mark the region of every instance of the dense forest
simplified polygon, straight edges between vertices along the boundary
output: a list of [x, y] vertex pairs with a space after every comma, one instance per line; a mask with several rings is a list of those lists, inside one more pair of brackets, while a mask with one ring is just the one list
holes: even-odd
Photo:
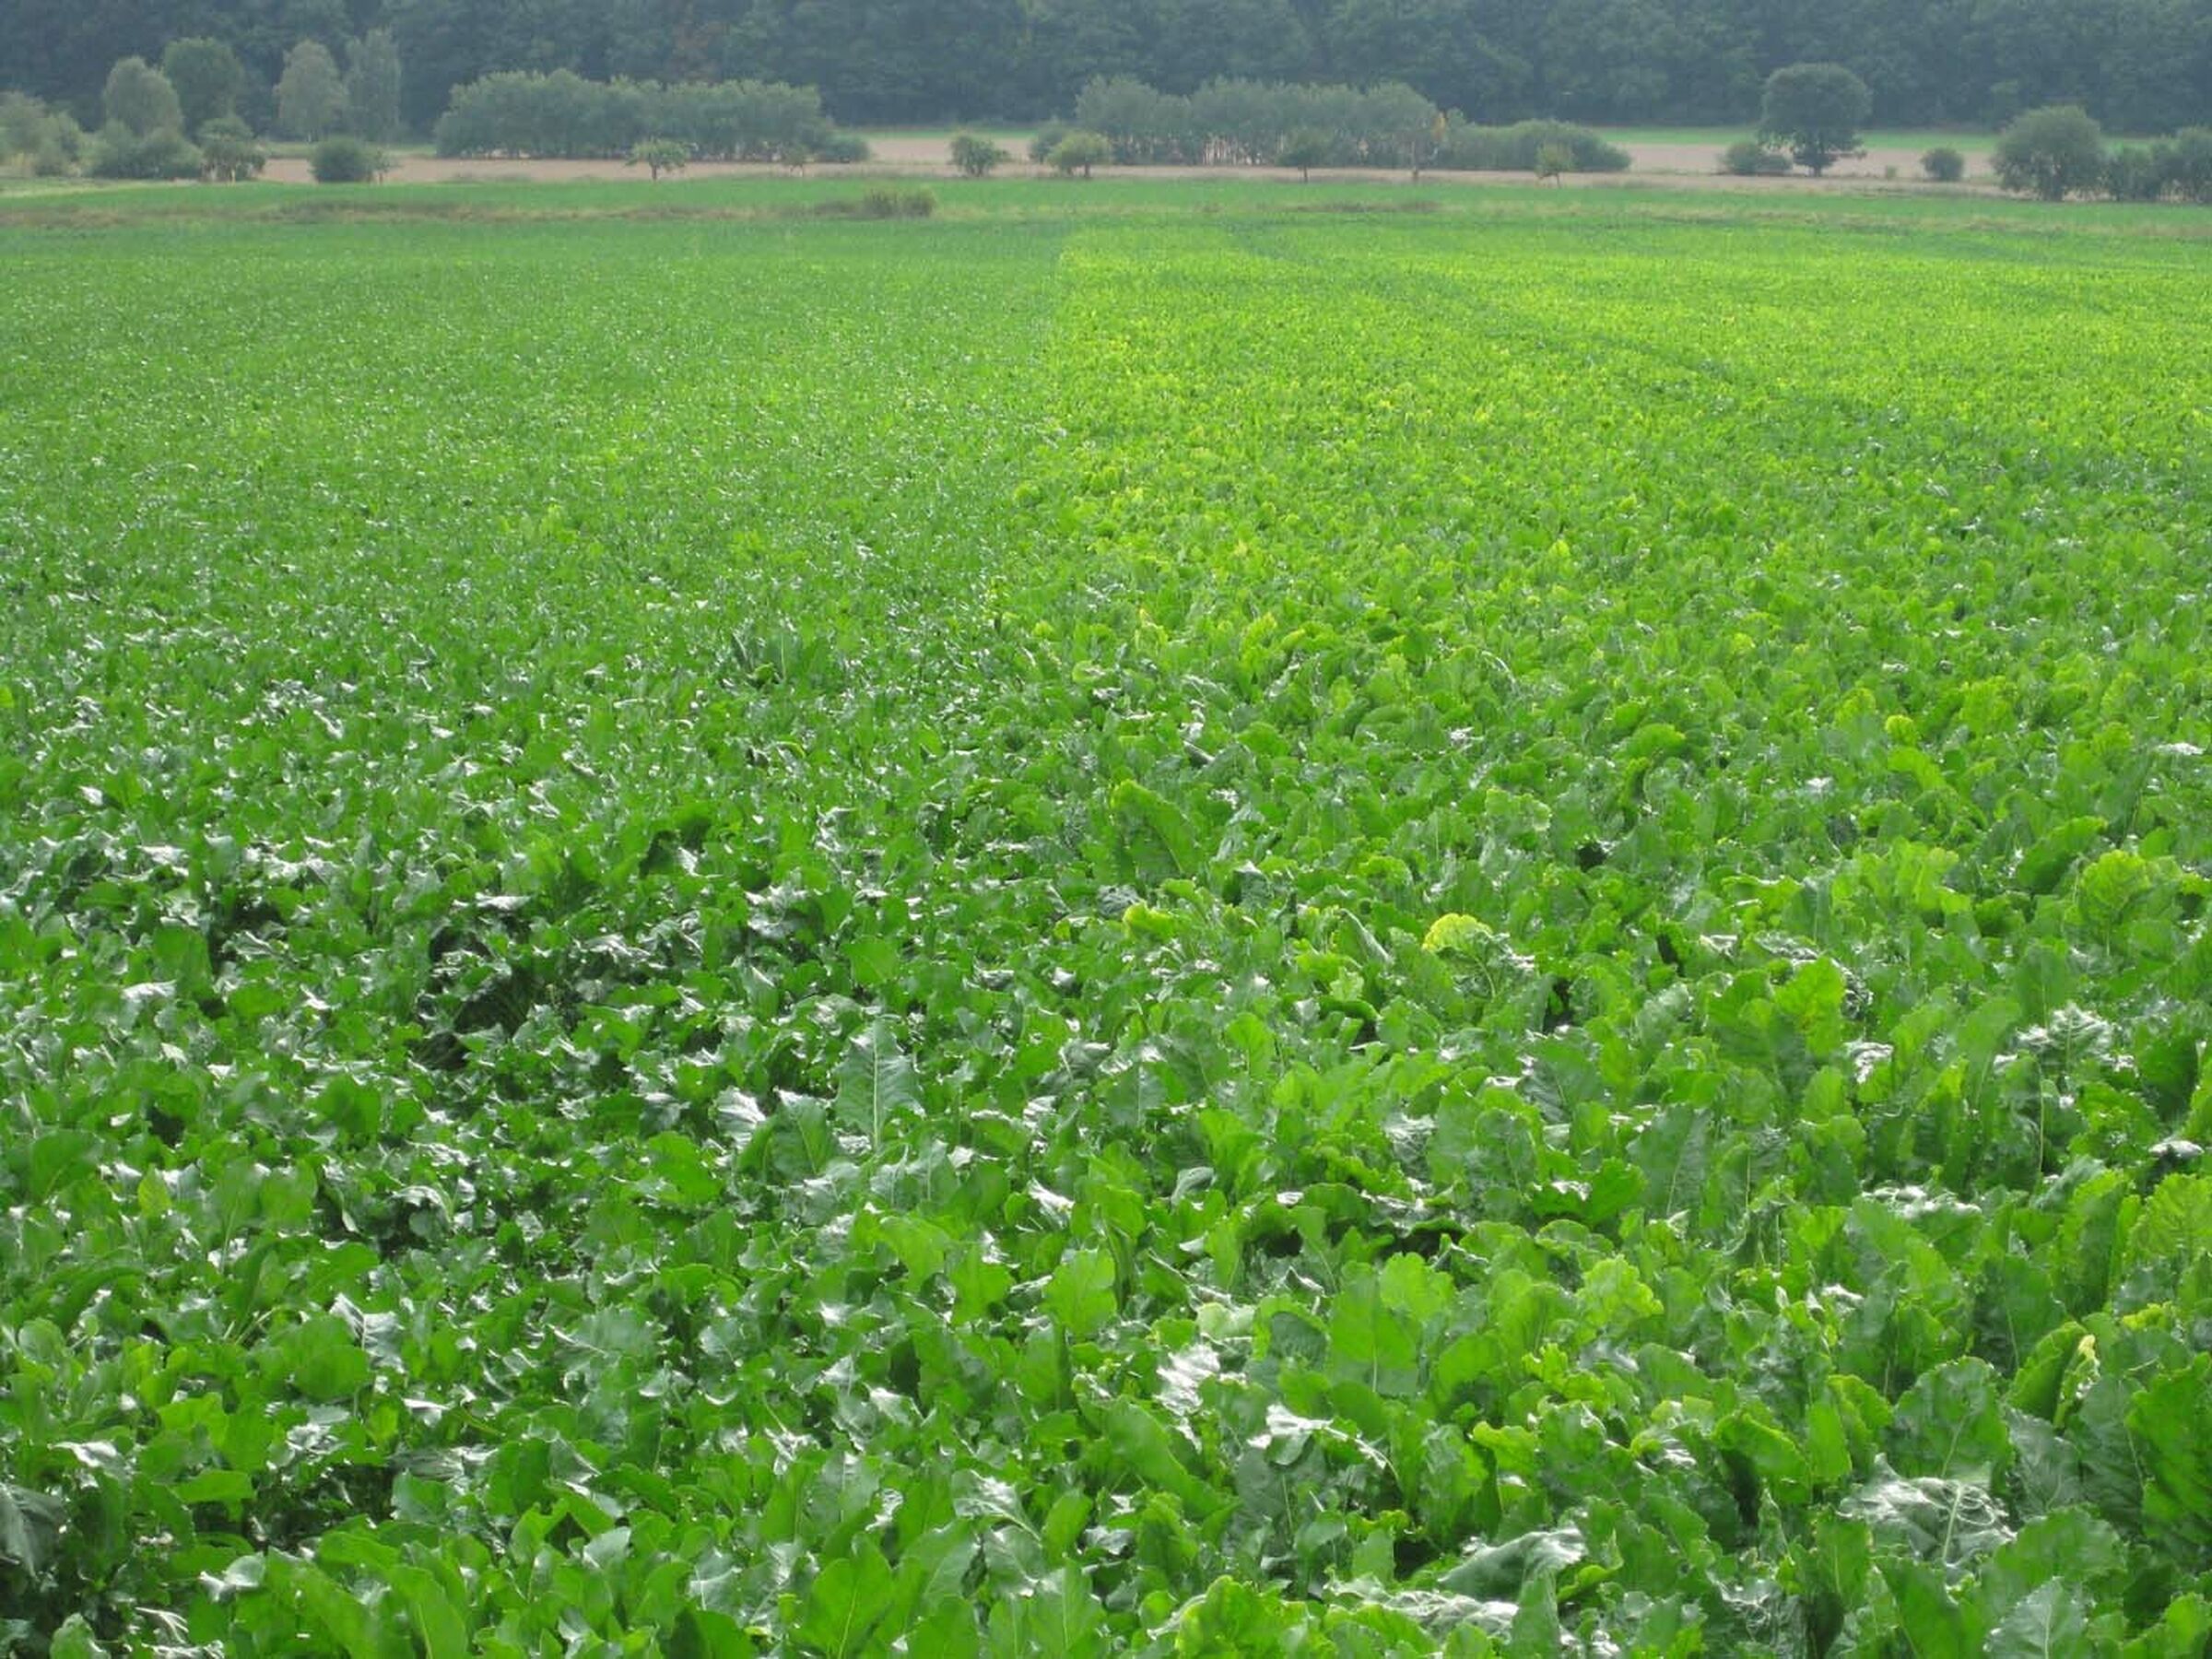
[[375, 27], [392, 30], [405, 68], [404, 112], [409, 126], [427, 131], [455, 85], [500, 69], [573, 69], [588, 76], [676, 80], [754, 76], [818, 87], [830, 114], [847, 124], [1038, 117], [1066, 112], [1090, 77], [1125, 74], [1176, 92], [1220, 76], [1408, 83], [1441, 105], [1490, 123], [1539, 114], [1595, 123], [1730, 123], [1755, 115], [1764, 75], [1794, 60], [1841, 61], [1873, 88], [1877, 124], [1994, 123], [2038, 103], [2078, 101], [2119, 131], [2163, 132], [2212, 116], [2212, 0], [0, 0], [0, 82], [93, 112], [109, 66], [126, 52], [156, 57], [171, 38], [210, 35], [231, 43], [266, 93], [288, 48], [303, 38], [337, 45]]

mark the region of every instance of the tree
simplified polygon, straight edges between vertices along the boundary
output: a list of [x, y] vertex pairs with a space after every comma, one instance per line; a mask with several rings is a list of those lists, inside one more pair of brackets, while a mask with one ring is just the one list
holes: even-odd
[[195, 133], [207, 123], [235, 114], [237, 102], [246, 88], [244, 66], [228, 43], [205, 36], [171, 40], [162, 53], [160, 70], [171, 82], [181, 103], [184, 130]]
[[1819, 176], [1840, 157], [1861, 155], [1856, 134], [1872, 110], [1871, 94], [1864, 82], [1847, 68], [1834, 64], [1798, 64], [1777, 70], [1765, 81], [1759, 135], [1786, 147], [1796, 162]]
[[950, 160], [959, 171], [969, 178], [982, 178], [1002, 163], [1010, 159], [1009, 152], [987, 137], [963, 131], [953, 135], [949, 145]]
[[1548, 178], [1556, 184], [1563, 184], [1563, 175], [1573, 168], [1573, 152], [1569, 146], [1555, 141], [1539, 146], [1535, 158], [1534, 170], [1539, 181]]
[[1298, 168], [1302, 182], [1309, 182], [1311, 168], [1327, 165], [1331, 156], [1332, 147], [1330, 135], [1315, 127], [1303, 127], [1290, 134], [1276, 156], [1277, 165]]
[[1112, 159], [1112, 147], [1102, 135], [1087, 131], [1074, 131], [1063, 137], [1047, 157], [1048, 163], [1065, 176], [1079, 171], [1086, 180], [1091, 177], [1093, 167]]
[[307, 39], [297, 43], [287, 54], [276, 91], [278, 130], [294, 138], [320, 139], [331, 134], [344, 120], [347, 111], [347, 89], [334, 56], [320, 41]]
[[135, 55], [117, 60], [109, 73], [102, 93], [102, 109], [107, 121], [141, 138], [164, 131], [182, 132], [183, 115], [179, 98], [170, 80], [142, 58]]
[[2101, 127], [2077, 105], [2057, 105], [2032, 110], [2019, 116], [2000, 135], [1992, 156], [1999, 183], [2008, 191], [2030, 193], [2047, 201], [2057, 201], [2073, 193], [2085, 193], [2098, 188], [2103, 178], [2104, 155]]
[[203, 126], [199, 134], [202, 176], [211, 182], [234, 182], [261, 174], [267, 157], [245, 122], [233, 114], [217, 116]]
[[691, 156], [690, 147], [681, 141], [664, 138], [649, 138], [633, 145], [626, 159], [626, 166], [645, 165], [652, 180], [656, 182], [665, 172], [679, 171], [688, 165]]
[[378, 28], [349, 43], [345, 78], [347, 124], [354, 133], [375, 142], [395, 137], [400, 127], [401, 63], [391, 31]]

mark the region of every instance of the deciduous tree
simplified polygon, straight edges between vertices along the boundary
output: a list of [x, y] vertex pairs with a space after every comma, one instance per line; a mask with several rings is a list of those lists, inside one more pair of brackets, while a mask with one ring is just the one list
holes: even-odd
[[102, 93], [102, 111], [108, 123], [119, 125], [135, 137], [145, 137], [160, 131], [182, 131], [185, 121], [178, 96], [169, 78], [141, 57], [134, 55], [118, 60], [110, 71]]
[[1992, 157], [1996, 176], [2005, 189], [2034, 194], [2048, 201], [2058, 201], [2070, 194], [2091, 192], [2102, 182], [2105, 161], [2101, 127], [2078, 106], [2062, 105], [2031, 110], [2012, 122], [1999, 136]]
[[236, 105], [246, 86], [245, 70], [229, 44], [211, 37], [191, 37], [171, 41], [162, 53], [161, 72], [168, 77], [181, 103], [184, 129], [195, 133], [208, 122], [236, 114]]
[[332, 53], [318, 41], [305, 39], [295, 45], [287, 55], [276, 93], [278, 129], [290, 137], [317, 140], [336, 130], [347, 112], [347, 88]]
[[1762, 97], [1760, 135], [1787, 148], [1794, 159], [1818, 176], [1840, 158], [1860, 154], [1857, 134], [1872, 111], [1872, 97], [1865, 82], [1849, 69], [1836, 64], [1801, 64], [1776, 70], [1766, 81]]

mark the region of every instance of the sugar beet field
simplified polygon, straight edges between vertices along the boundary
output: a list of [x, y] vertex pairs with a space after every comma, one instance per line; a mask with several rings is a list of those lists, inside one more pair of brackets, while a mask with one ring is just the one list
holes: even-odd
[[1405, 189], [999, 183], [946, 187], [934, 219], [866, 223], [805, 211], [834, 185], [383, 188], [357, 214], [280, 186], [0, 202], [0, 1653], [406, 1654], [2202, 1654], [2212, 1628], [2212, 241], [2185, 212], [1458, 190], [1413, 213]]

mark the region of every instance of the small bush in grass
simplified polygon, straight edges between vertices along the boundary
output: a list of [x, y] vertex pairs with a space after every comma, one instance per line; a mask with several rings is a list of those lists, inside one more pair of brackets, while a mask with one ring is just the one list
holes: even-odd
[[1926, 150], [1919, 159], [1923, 174], [1929, 181], [1941, 183], [1954, 183], [1962, 181], [1966, 169], [1966, 160], [1962, 152], [1952, 147], [1939, 146]]
[[1788, 156], [1774, 148], [1752, 139], [1742, 139], [1730, 144], [1721, 154], [1722, 171], [1737, 176], [1780, 176], [1789, 174], [1793, 165]]
[[868, 188], [860, 196], [818, 203], [811, 210], [819, 217], [877, 219], [923, 218], [933, 217], [937, 204], [934, 194], [925, 188], [879, 185]]
[[1047, 123], [1032, 135], [1027, 147], [1028, 158], [1034, 163], [1041, 165], [1049, 164], [1051, 154], [1071, 130], [1065, 123]]
[[1079, 173], [1085, 179], [1091, 178], [1093, 168], [1111, 159], [1112, 152], [1108, 140], [1099, 134], [1083, 131], [1074, 131], [1066, 134], [1053, 148], [1047, 158], [1049, 164], [1065, 177]]
[[1556, 184], [1563, 182], [1563, 175], [1573, 170], [1573, 153], [1568, 146], [1558, 143], [1548, 143], [1540, 147], [1535, 159], [1535, 172], [1539, 180], [1549, 179]]
[[954, 135], [949, 143], [950, 160], [959, 172], [970, 178], [982, 178], [1010, 158], [1010, 153], [989, 138], [978, 135], [963, 132]]
[[357, 137], [340, 134], [317, 142], [311, 155], [311, 169], [316, 182], [327, 184], [374, 182], [388, 170], [388, 159], [381, 148]]

